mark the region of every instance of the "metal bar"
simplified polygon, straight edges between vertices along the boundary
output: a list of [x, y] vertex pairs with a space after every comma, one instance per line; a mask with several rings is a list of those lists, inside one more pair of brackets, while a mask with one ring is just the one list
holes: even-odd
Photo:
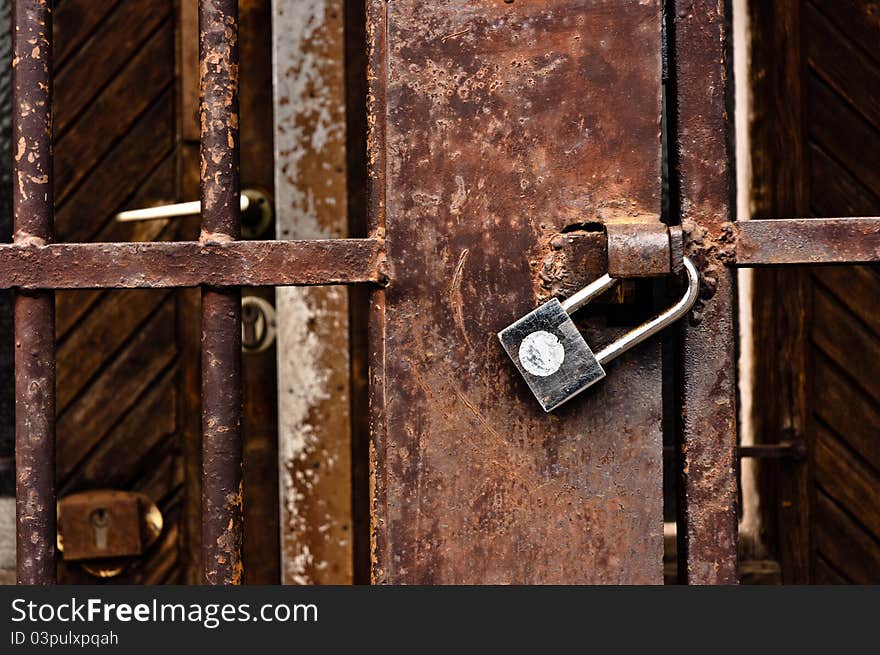
[[11, 244], [0, 244], [0, 288], [43, 289], [193, 287], [203, 285], [215, 287], [308, 286], [383, 282], [383, 243], [375, 239], [337, 239], [305, 241], [175, 242], [53, 244], [44, 246]]
[[[739, 459], [784, 460], [800, 461], [807, 457], [806, 446], [802, 441], [782, 441], [776, 444], [759, 444], [748, 446], [738, 446], [737, 455]], [[674, 457], [676, 453], [674, 446], [664, 446], [664, 457]]]
[[736, 239], [736, 265], [742, 267], [776, 265], [805, 265], [841, 263], [864, 263], [880, 261], [880, 218], [872, 217], [856, 218], [806, 218], [740, 221], [734, 224], [734, 235]]
[[790, 460], [799, 461], [804, 459], [807, 455], [807, 446], [803, 440], [796, 441], [782, 441], [776, 444], [758, 444], [747, 446], [740, 446], [738, 450], [739, 458], [769, 459], [778, 460]]
[[[18, 584], [53, 584], [56, 578], [55, 413], [54, 295], [51, 290], [34, 293], [22, 292], [16, 294], [14, 307], [15, 339], [17, 563]], [[51, 9], [48, 0], [17, 0], [14, 5], [13, 108], [13, 179], [14, 243], [41, 246], [52, 239], [53, 206], [51, 100]]]
[[[242, 578], [242, 444], [241, 425], [242, 403], [241, 374], [241, 289], [236, 287], [204, 286], [202, 290], [202, 418], [203, 440], [202, 541], [205, 581], [209, 584], [240, 585]], [[230, 242], [240, 238], [238, 98], [238, 0], [199, 0], [200, 59], [201, 179], [202, 243]]]
[[733, 584], [737, 582], [736, 534], [736, 428], [734, 339], [735, 331], [733, 270], [724, 264], [728, 233], [729, 198], [727, 90], [728, 84], [725, 4], [712, 0], [675, 0], [669, 27], [672, 83], [671, 88], [670, 134], [672, 171], [677, 177], [677, 207], [684, 230], [689, 233], [688, 255], [697, 263], [703, 280], [701, 300], [685, 331], [683, 349], [682, 432], [680, 476], [684, 507], [680, 519], [680, 566], [683, 579], [690, 584]]
[[[289, 241], [104, 243], [38, 245], [32, 240], [0, 245], [0, 288], [45, 289], [189, 287], [204, 285], [218, 286], [312, 286], [384, 282], [384, 244], [380, 238]], [[880, 218], [836, 218], [832, 219], [790, 219], [745, 221], [733, 223], [733, 237], [727, 243], [735, 248], [735, 266], [752, 266], [871, 262], [880, 260]], [[595, 251], [604, 250], [604, 235], [596, 235]], [[571, 275], [577, 271], [567, 266], [562, 272]], [[729, 249], [718, 252], [727, 262]]]
[[[387, 488], [388, 474], [386, 459], [388, 438], [386, 373], [387, 295], [383, 288], [371, 289], [369, 301], [369, 315], [367, 320], [369, 359], [368, 374], [370, 443], [369, 447], [370, 539], [370, 577], [372, 584], [385, 584], [390, 582], [389, 570], [391, 557], [387, 532], [388, 500]], [[366, 10], [367, 60], [367, 127], [368, 190], [367, 213], [367, 225], [368, 235], [384, 236], [386, 231], [387, 181], [387, 58], [388, 48], [386, 0], [367, 0]]]

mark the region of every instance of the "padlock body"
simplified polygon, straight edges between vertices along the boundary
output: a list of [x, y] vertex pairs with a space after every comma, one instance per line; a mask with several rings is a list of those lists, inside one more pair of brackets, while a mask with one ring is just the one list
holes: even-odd
[[503, 330], [498, 335], [502, 345], [526, 381], [529, 387], [545, 411], [550, 412], [605, 377], [606, 373], [570, 317], [558, 300], [553, 299]]

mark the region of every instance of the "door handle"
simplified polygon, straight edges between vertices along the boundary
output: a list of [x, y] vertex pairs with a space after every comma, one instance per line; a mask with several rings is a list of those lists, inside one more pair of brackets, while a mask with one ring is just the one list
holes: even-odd
[[[240, 196], [240, 207], [242, 218], [242, 233], [245, 238], [257, 238], [264, 235], [272, 224], [274, 218], [274, 214], [270, 198], [265, 192], [255, 189], [245, 189]], [[199, 215], [201, 211], [201, 201], [191, 201], [123, 211], [117, 213], [114, 219], [118, 222], [131, 222], [163, 219], [182, 218]]]

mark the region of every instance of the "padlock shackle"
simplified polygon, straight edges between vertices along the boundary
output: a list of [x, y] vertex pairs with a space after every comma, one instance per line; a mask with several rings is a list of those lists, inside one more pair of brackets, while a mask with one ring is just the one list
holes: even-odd
[[564, 310], [570, 315], [574, 313], [591, 302], [591, 301], [616, 285], [619, 280], [607, 274], [580, 290], [561, 303]]
[[[688, 279], [687, 293], [676, 304], [653, 319], [631, 331], [596, 354], [596, 358], [600, 364], [604, 365], [640, 343], [651, 337], [686, 315], [693, 307], [699, 295], [700, 283], [700, 276], [693, 262], [689, 258], [683, 257], [683, 263]], [[578, 294], [585, 293], [592, 287], [606, 279], [601, 278]], [[599, 296], [600, 291], [593, 293], [591, 297]], [[610, 288], [612, 284], [604, 288]]]

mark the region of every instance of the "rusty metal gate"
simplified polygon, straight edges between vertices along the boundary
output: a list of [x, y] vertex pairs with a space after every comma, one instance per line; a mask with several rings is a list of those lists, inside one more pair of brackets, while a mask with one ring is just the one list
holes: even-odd
[[[496, 332], [553, 295], [566, 295], [608, 269], [615, 277], [637, 279], [675, 272], [685, 254], [698, 264], [703, 290], [696, 310], [681, 331], [679, 405], [682, 573], [689, 584], [736, 583], [736, 432], [733, 267], [877, 261], [880, 257], [880, 218], [731, 221], [729, 204], [726, 17], [723, 3], [706, 0], [669, 0], [667, 25], [671, 210], [661, 215], [663, 3], [625, 0], [442, 0], [435, 2], [368, 0], [369, 84], [369, 231], [367, 238], [309, 241], [240, 241], [237, 0], [200, 1], [202, 233], [199, 242], [52, 244], [51, 10], [49, 0], [17, 0], [14, 13], [14, 244], [0, 246], [0, 286], [14, 289], [18, 583], [45, 584], [55, 581], [54, 289], [202, 287], [203, 560], [207, 584], [237, 584], [242, 578], [240, 288], [255, 287], [370, 284], [369, 322], [372, 577], [375, 583], [662, 583], [662, 357], [658, 343], [643, 346], [614, 364], [603, 387], [549, 416], [531, 398], [495, 339]], [[579, 324], [591, 336], [607, 341], [621, 331], [599, 310]], [[641, 299], [642, 284], [623, 289]]]

